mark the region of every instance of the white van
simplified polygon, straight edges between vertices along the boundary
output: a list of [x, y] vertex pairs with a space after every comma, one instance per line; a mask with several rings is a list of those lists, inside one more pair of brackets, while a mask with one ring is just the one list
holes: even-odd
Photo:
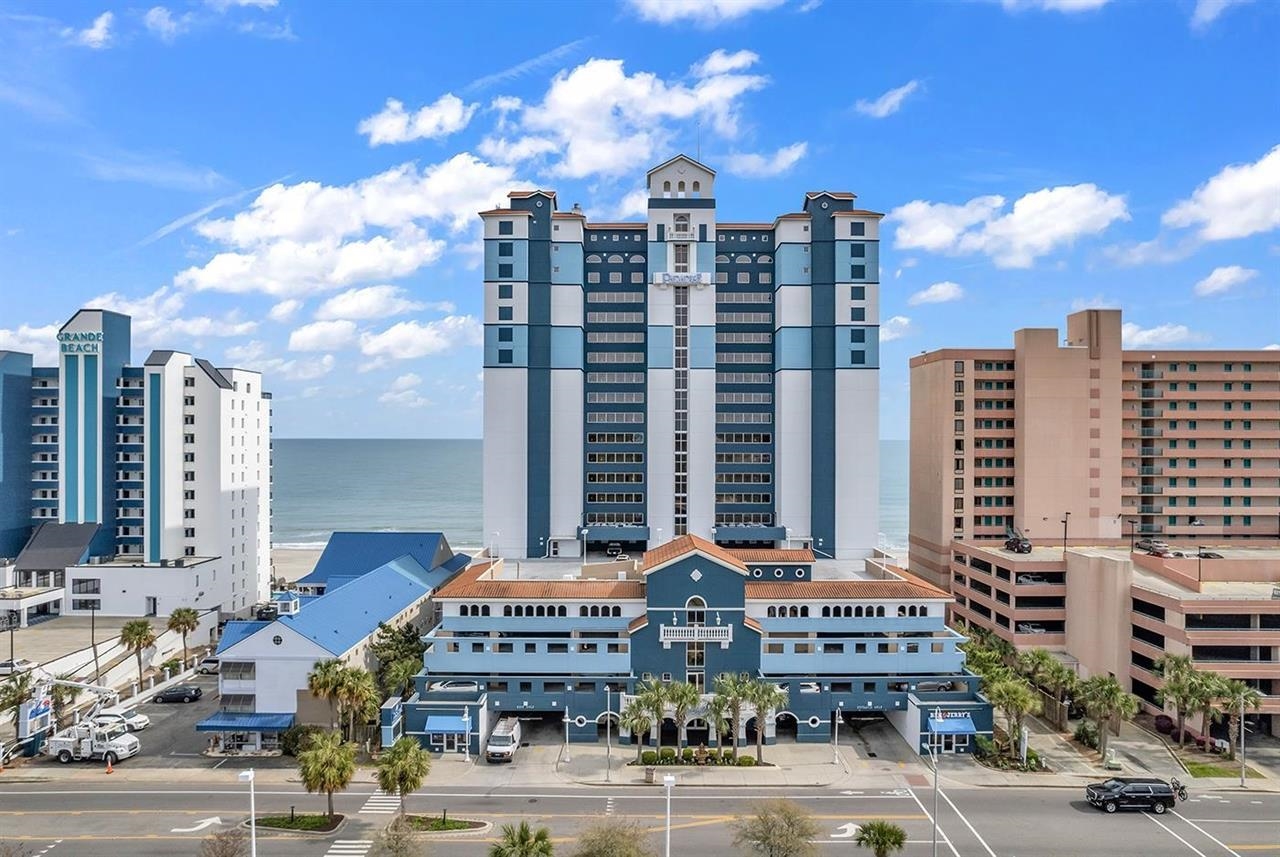
[[521, 739], [521, 727], [517, 717], [502, 717], [488, 739], [486, 751], [486, 760], [491, 763], [496, 762], [513, 761]]
[[128, 731], [138, 731], [149, 727], [150, 721], [148, 716], [131, 707], [118, 706], [104, 709], [95, 716], [94, 721], [102, 727], [114, 723], [122, 723]]
[[200, 674], [218, 674], [220, 670], [220, 659], [216, 657], [206, 657], [200, 662], [195, 671]]

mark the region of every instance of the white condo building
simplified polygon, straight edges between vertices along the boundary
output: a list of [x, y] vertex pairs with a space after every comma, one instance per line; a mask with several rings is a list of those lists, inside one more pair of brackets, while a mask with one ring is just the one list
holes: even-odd
[[18, 611], [21, 624], [41, 614], [167, 615], [179, 606], [239, 613], [268, 597], [270, 584], [271, 402], [258, 372], [220, 367], [181, 351], [153, 351], [141, 367], [130, 365], [130, 318], [107, 310], [83, 309], [60, 329], [58, 367], [34, 367], [31, 354], [0, 351], [0, 553], [1, 580], [0, 607]]

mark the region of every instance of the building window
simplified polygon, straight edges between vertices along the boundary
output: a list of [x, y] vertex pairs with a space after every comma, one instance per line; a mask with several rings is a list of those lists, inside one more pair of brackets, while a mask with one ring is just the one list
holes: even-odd
[[865, 258], [866, 254], [866, 245], [862, 243], [853, 243], [851, 246], [851, 257], [856, 258]]
[[513, 298], [513, 284], [499, 284], [498, 286], [497, 295], [500, 300], [509, 299]]
[[852, 350], [850, 353], [850, 361], [852, 365], [865, 365], [866, 361], [866, 356], [864, 351], [858, 350]]
[[862, 264], [851, 265], [851, 279], [866, 279], [866, 266]]
[[863, 328], [850, 329], [850, 343], [865, 343], [866, 339], [866, 330]]
[[674, 244], [673, 261], [675, 273], [685, 273], [689, 271], [689, 245], [684, 243]]
[[857, 237], [865, 236], [865, 223], [863, 222], [856, 221], [851, 223], [851, 235]]
[[509, 263], [500, 263], [498, 266], [498, 277], [504, 279], [513, 277], [513, 265]]
[[513, 307], [509, 306], [500, 306], [498, 309], [498, 321], [513, 321]]
[[854, 322], [864, 322], [866, 319], [866, 310], [862, 307], [852, 307], [850, 310], [850, 319]]
[[865, 300], [865, 286], [851, 286], [851, 300], [860, 301]]
[[509, 220], [503, 220], [498, 222], [498, 235], [514, 235], [514, 222]]
[[512, 257], [514, 254], [514, 247], [513, 242], [499, 242], [498, 247], [498, 257]]
[[498, 342], [513, 342], [513, 328], [499, 328], [498, 333]]
[[498, 354], [498, 364], [513, 364], [513, 349], [499, 349]]

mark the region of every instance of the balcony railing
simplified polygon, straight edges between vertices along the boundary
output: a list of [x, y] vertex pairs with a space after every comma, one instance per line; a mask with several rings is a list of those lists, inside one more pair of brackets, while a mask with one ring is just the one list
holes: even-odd
[[1140, 373], [1140, 378], [1144, 380], [1163, 379], [1163, 372], [1155, 370], [1142, 370]]
[[726, 648], [732, 641], [732, 625], [716, 626], [676, 626], [660, 625], [659, 641], [666, 647], [673, 643], [720, 643], [722, 648]]
[[1163, 474], [1164, 470], [1163, 466], [1144, 466], [1140, 468], [1140, 474], [1145, 476], [1150, 475], [1158, 476]]
[[1141, 495], [1163, 495], [1163, 487], [1160, 486], [1144, 485], [1139, 487], [1137, 493]]
[[1163, 414], [1163, 409], [1148, 408], [1144, 408], [1140, 410], [1142, 419], [1149, 419], [1160, 418]]
[[1160, 454], [1160, 450], [1155, 447], [1140, 447], [1140, 457], [1154, 457]]
[[1138, 392], [1141, 399], [1158, 399], [1163, 398], [1164, 395], [1162, 391], [1151, 389], [1143, 389]]
[[1152, 428], [1142, 428], [1140, 433], [1142, 437], [1152, 437], [1157, 438], [1163, 436], [1163, 430]]

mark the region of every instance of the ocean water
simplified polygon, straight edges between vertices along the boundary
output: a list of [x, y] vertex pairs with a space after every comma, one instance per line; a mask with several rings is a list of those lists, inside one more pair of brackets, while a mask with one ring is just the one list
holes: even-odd
[[[280, 439], [274, 440], [274, 545], [278, 547], [321, 547], [334, 530], [392, 530], [419, 529], [444, 531], [453, 545], [470, 546], [482, 544], [482, 442], [478, 440], [436, 440]], [[882, 543], [900, 548], [907, 544], [908, 442], [881, 440], [881, 474], [880, 491]]]

